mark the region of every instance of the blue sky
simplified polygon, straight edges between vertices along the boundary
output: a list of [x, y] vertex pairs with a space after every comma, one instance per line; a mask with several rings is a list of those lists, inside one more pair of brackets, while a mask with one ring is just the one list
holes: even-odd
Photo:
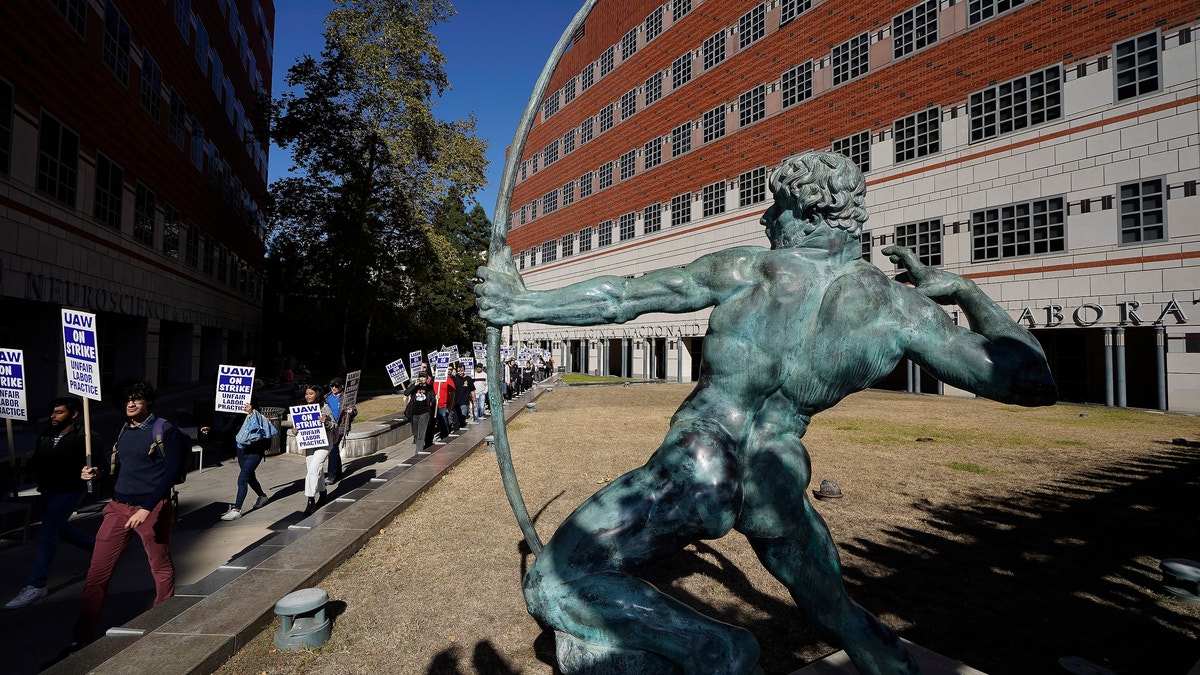
[[[492, 218], [506, 147], [510, 144], [535, 81], [559, 36], [583, 3], [572, 0], [458, 0], [453, 3], [457, 14], [434, 29], [447, 60], [446, 69], [452, 88], [436, 103], [435, 114], [445, 120], [465, 119], [472, 111], [477, 119], [476, 135], [488, 141], [487, 186], [475, 197]], [[280, 93], [287, 70], [301, 54], [318, 55], [322, 47], [323, 20], [333, 5], [332, 0], [276, 0], [276, 13], [273, 94]], [[286, 175], [291, 163], [289, 154], [272, 146], [269, 171], [270, 181]]]

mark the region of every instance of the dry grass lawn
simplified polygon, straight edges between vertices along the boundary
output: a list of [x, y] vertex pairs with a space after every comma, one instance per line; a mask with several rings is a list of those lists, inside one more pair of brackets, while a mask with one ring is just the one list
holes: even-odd
[[[813, 486], [826, 477], [840, 483], [844, 499], [817, 503], [841, 552], [847, 586], [855, 599], [907, 638], [988, 673], [1061, 673], [1058, 658], [1077, 655], [1119, 673], [1185, 673], [1200, 657], [1200, 609], [1162, 592], [1157, 564], [1164, 557], [1200, 558], [1200, 418], [1064, 405], [1032, 410], [976, 400], [865, 391], [817, 417], [804, 441], [812, 454]], [[273, 625], [225, 665], [224, 673], [553, 673], [553, 636], [527, 615], [520, 589], [521, 574], [530, 560], [503, 494], [493, 454], [481, 450], [468, 458], [320, 585], [330, 593], [336, 615], [332, 640], [321, 650], [286, 654], [272, 648]], [[539, 399], [537, 414], [523, 414], [509, 427], [515, 462], [527, 502], [543, 539], [588, 495], [650, 456], [690, 385], [560, 387]], [[695, 608], [753, 631], [762, 645], [761, 663], [768, 673], [789, 673], [835, 650], [800, 614], [782, 587], [763, 570], [743, 537], [733, 533], [720, 540], [700, 542], [642, 572], [644, 577]]]

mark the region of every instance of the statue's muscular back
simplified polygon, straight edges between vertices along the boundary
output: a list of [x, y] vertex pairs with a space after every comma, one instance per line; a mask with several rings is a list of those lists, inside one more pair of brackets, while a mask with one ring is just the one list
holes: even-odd
[[702, 417], [721, 421], [733, 436], [743, 438], [747, 427], [767, 406], [777, 418], [794, 420], [801, 436], [809, 416], [832, 406], [848, 394], [863, 389], [891, 371], [902, 356], [900, 314], [893, 308], [902, 292], [875, 267], [858, 259], [846, 262], [824, 249], [795, 249], [773, 250], [746, 246], [713, 254], [713, 268], [724, 271], [712, 283], [719, 300], [712, 311], [704, 344], [704, 357], [708, 372], [676, 415], [676, 421]]

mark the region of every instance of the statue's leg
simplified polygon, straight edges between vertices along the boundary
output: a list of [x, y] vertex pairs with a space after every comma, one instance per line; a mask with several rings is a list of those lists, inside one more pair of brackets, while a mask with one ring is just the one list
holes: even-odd
[[843, 583], [839, 555], [824, 521], [812, 507], [805, 492], [809, 479], [809, 461], [798, 436], [792, 435], [788, 449], [759, 442], [751, 455], [744, 481], [745, 496], [743, 510], [737, 529], [746, 534], [764, 566], [787, 587], [794, 600], [805, 615], [834, 637], [846, 650], [859, 672], [865, 674], [918, 674], [919, 670], [895, 633], [850, 598]]
[[718, 424], [699, 422], [673, 428], [659, 449], [644, 466], [622, 476], [589, 498], [558, 528], [525, 577], [525, 594], [530, 612], [559, 633], [560, 668], [567, 673], [592, 672], [667, 672], [743, 673], [752, 671], [758, 658], [757, 643], [747, 631], [710, 619], [627, 573], [631, 570], [676, 552], [694, 540], [722, 537], [732, 527], [741, 497], [736, 463], [730, 452], [732, 440]]

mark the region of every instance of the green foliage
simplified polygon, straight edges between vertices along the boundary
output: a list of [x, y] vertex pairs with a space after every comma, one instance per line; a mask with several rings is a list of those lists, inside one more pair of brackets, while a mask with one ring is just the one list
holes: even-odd
[[311, 354], [323, 345], [322, 361], [334, 360], [341, 369], [364, 366], [374, 334], [389, 342], [377, 346], [381, 359], [403, 349], [475, 339], [484, 332], [474, 313], [469, 281], [486, 246], [489, 223], [477, 205], [481, 218], [466, 213], [464, 202], [484, 183], [486, 141], [475, 137], [475, 119], [444, 122], [433, 115], [433, 99], [450, 87], [432, 28], [452, 15], [451, 4], [442, 0], [337, 0], [325, 23], [325, 44], [320, 56], [303, 55], [287, 72], [287, 90], [272, 104], [272, 140], [291, 150], [294, 163], [291, 175], [272, 184], [272, 233], [269, 244], [269, 271], [272, 290], [283, 296], [278, 326], [285, 350]]

